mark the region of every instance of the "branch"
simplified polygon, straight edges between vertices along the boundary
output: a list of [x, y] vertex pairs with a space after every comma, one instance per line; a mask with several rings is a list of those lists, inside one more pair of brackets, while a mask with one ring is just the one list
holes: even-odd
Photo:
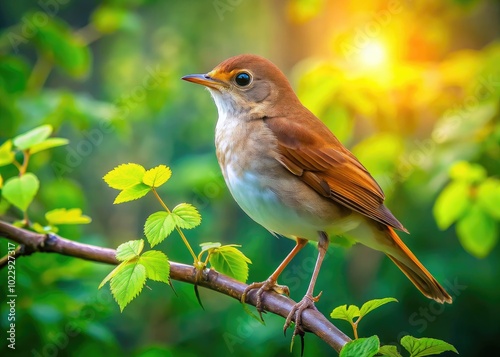
[[[16, 257], [32, 254], [36, 252], [56, 253], [92, 261], [115, 265], [119, 264], [115, 257], [116, 250], [75, 242], [58, 236], [54, 234], [40, 234], [16, 227], [4, 222], [0, 221], [0, 235], [20, 244], [14, 253]], [[205, 269], [202, 280], [197, 282], [196, 275], [196, 269], [192, 266], [174, 262], [170, 262], [170, 275], [171, 279], [198, 285], [216, 291], [240, 301], [242, 295], [247, 285], [219, 273], [211, 269]], [[327, 343], [338, 352], [351, 339], [338, 329], [323, 315], [318, 310], [306, 309], [301, 317], [306, 330], [316, 335]], [[291, 310], [295, 302], [289, 298], [272, 292], [264, 292], [263, 297], [263, 307], [267, 311], [286, 318]], [[254, 293], [250, 293], [247, 298], [248, 303], [255, 306], [256, 302], [256, 297]], [[7, 264], [7, 259], [3, 258], [0, 262], [0, 269]]]

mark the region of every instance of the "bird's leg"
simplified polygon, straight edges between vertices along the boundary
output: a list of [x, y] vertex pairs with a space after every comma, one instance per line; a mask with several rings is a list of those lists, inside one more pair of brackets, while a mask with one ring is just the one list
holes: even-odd
[[287, 318], [283, 330], [285, 334], [292, 321], [295, 321], [295, 327], [292, 339], [298, 334], [302, 337], [304, 334], [304, 330], [302, 326], [302, 315], [303, 311], [309, 308], [317, 309], [313, 303], [318, 302], [322, 292], [316, 296], [313, 295], [315, 285], [320, 269], [328, 248], [329, 242], [328, 235], [324, 232], [319, 232], [318, 255], [317, 259], [307, 292], [301, 301], [294, 305]]
[[285, 268], [299, 251], [309, 242], [305, 239], [297, 238], [296, 245], [293, 249], [282, 262], [278, 267], [271, 275], [268, 279], [262, 282], [253, 283], [248, 286], [244, 291], [241, 297], [241, 302], [245, 303], [247, 294], [252, 290], [258, 289], [256, 293], [257, 298], [256, 307], [259, 312], [261, 319], [263, 310], [262, 305], [262, 296], [265, 291], [272, 290], [280, 294], [284, 294], [289, 295], [289, 288], [286, 286], [277, 284], [277, 280], [279, 276]]

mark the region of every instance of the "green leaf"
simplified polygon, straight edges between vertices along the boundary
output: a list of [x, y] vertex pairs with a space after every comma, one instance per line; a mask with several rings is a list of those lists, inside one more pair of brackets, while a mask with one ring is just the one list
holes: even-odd
[[210, 256], [209, 262], [214, 269], [221, 273], [229, 276], [239, 281], [246, 282], [248, 275], [248, 263], [251, 263], [251, 260], [247, 258], [244, 254], [233, 245], [229, 245], [227, 246], [222, 246], [214, 250]]
[[50, 233], [56, 233], [58, 232], [58, 228], [55, 226], [50, 225], [44, 226], [43, 226], [37, 222], [34, 222], [31, 227], [35, 232], [43, 234]]
[[10, 56], [5, 53], [3, 53], [0, 59], [0, 88], [6, 93], [12, 94], [17, 93], [21, 93], [25, 91], [31, 69], [26, 60], [20, 56]]
[[131, 259], [136, 258], [140, 255], [144, 247], [144, 240], [135, 240], [129, 241], [124, 243], [119, 246], [116, 251], [116, 259], [120, 261], [126, 261]]
[[110, 286], [112, 294], [120, 307], [121, 312], [125, 308], [127, 304], [141, 292], [146, 280], [146, 269], [143, 265], [136, 262], [127, 262], [127, 264], [111, 278]]
[[15, 158], [15, 154], [12, 150], [12, 141], [10, 140], [5, 141], [0, 147], [0, 166], [2, 166], [7, 165], [13, 162]]
[[393, 345], [383, 345], [385, 346], [381, 346], [378, 353], [381, 355], [391, 357], [402, 357], [402, 356], [398, 351], [397, 347]]
[[13, 142], [16, 147], [21, 150], [25, 150], [33, 146], [42, 142], [47, 139], [50, 135], [52, 133], [53, 129], [51, 125], [42, 125], [27, 132], [14, 137]]
[[455, 180], [470, 183], [474, 183], [482, 181], [486, 178], [486, 171], [481, 165], [477, 164], [473, 164], [466, 161], [459, 161], [452, 166], [450, 170], [450, 177]]
[[2, 190], [2, 196], [13, 205], [24, 211], [22, 212], [26, 211], [28, 207], [31, 203], [35, 196], [39, 188], [39, 180], [33, 173], [28, 173], [20, 177], [13, 177], [6, 181]]
[[492, 217], [481, 209], [480, 205], [476, 203], [469, 209], [463, 218], [458, 221], [456, 228], [459, 239], [462, 245], [466, 251], [478, 258], [484, 258], [489, 254], [496, 244], [498, 240], [498, 231], [496, 222]]
[[159, 187], [169, 180], [172, 174], [170, 169], [164, 165], [160, 165], [156, 167], [146, 171], [143, 177], [143, 183], [151, 187]]
[[127, 265], [131, 263], [127, 261], [121, 263], [110, 272], [103, 280], [98, 287], [98, 289], [100, 289], [111, 279], [120, 271]]
[[[77, 78], [81, 78], [89, 72], [91, 61], [91, 54], [90, 49], [86, 46], [81, 38], [74, 35], [68, 24], [59, 19], [52, 17], [47, 21], [40, 25], [35, 24], [36, 28], [33, 40], [44, 56], [51, 59], [67, 73]], [[28, 18], [34, 18], [27, 14]]]
[[152, 248], [153, 247], [160, 243], [174, 230], [175, 226], [175, 222], [173, 216], [167, 212], [163, 211], [159, 211], [150, 215], [145, 222], [144, 231], [146, 237]]
[[330, 315], [331, 319], [339, 319], [347, 321], [351, 323], [353, 323], [353, 319], [360, 316], [360, 311], [358, 307], [354, 305], [350, 305], [348, 308], [347, 305], [342, 305], [335, 308], [334, 308]]
[[422, 338], [418, 339], [414, 337], [410, 336], [404, 336], [401, 340], [401, 344], [406, 350], [410, 352], [410, 357], [419, 357], [440, 354], [446, 351], [450, 351], [458, 353], [454, 346], [441, 340], [429, 338]]
[[32, 154], [34, 154], [44, 150], [69, 144], [69, 140], [68, 140], [64, 138], [49, 138], [39, 143], [32, 146], [31, 145], [30, 152]]
[[136, 164], [132, 163], [124, 164], [118, 166], [106, 174], [103, 178], [106, 183], [112, 188], [120, 190], [126, 189], [142, 183], [143, 177], [146, 171], [141, 165]]
[[201, 254], [204, 252], [209, 250], [212, 249], [221, 247], [221, 243], [217, 242], [204, 242], [206, 243], [201, 243], [200, 246], [202, 249], [200, 253]]
[[143, 265], [146, 269], [147, 278], [151, 279], [151, 280], [163, 282], [168, 284], [170, 275], [170, 265], [167, 256], [161, 251], [152, 250], [146, 252], [139, 257], [139, 263]]
[[117, 204], [127, 202], [138, 199], [146, 195], [151, 189], [150, 187], [141, 183], [135, 186], [130, 187], [121, 191], [115, 199], [113, 203], [113, 204]]
[[197, 226], [201, 223], [201, 217], [196, 208], [190, 204], [185, 203], [181, 203], [174, 208], [172, 212], [173, 217], [176, 224], [181, 228], [189, 229], [193, 228]]
[[1, 174], [0, 175], [0, 189], [2, 189], [3, 185], [3, 178]]
[[118, 30], [137, 31], [142, 27], [138, 16], [131, 11], [122, 8], [103, 5], [95, 10], [91, 17], [92, 22], [98, 31], [105, 34], [112, 33]]
[[378, 336], [372, 336], [367, 338], [361, 338], [351, 341], [344, 345], [340, 352], [339, 357], [370, 357], [374, 356], [378, 353], [380, 344]]
[[493, 217], [500, 220], [500, 180], [492, 178], [488, 178], [478, 187], [477, 196], [477, 201], [483, 210], [488, 213]]
[[438, 197], [433, 208], [433, 212], [438, 226], [441, 230], [445, 230], [453, 223], [461, 217], [472, 202], [469, 197], [470, 187], [469, 183], [461, 181], [454, 181], [447, 185]]
[[359, 311], [359, 316], [363, 317], [373, 310], [378, 308], [381, 306], [390, 302], [398, 302], [395, 298], [389, 297], [388, 298], [376, 299], [375, 299], [368, 301], [362, 305]]
[[82, 210], [78, 208], [69, 209], [61, 208], [59, 209], [55, 209], [50, 211], [45, 214], [46, 219], [50, 225], [75, 224], [87, 224], [91, 222], [91, 218], [85, 215], [82, 215]]

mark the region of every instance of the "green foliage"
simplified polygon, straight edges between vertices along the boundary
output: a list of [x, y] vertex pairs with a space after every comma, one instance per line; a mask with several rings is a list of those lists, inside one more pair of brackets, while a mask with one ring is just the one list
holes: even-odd
[[[361, 319], [369, 313], [377, 308], [390, 302], [397, 302], [396, 298], [383, 298], [381, 299], [374, 299], [367, 302], [363, 304], [361, 308], [354, 305], [347, 306], [347, 305], [338, 306], [331, 312], [330, 317], [334, 319], [339, 319], [347, 321], [351, 324], [356, 339], [358, 338], [357, 329], [359, 323]], [[354, 318], [358, 318], [355, 321]]]
[[134, 298], [140, 294], [146, 282], [146, 279], [169, 283], [170, 265], [167, 257], [163, 252], [152, 250], [142, 253], [144, 246], [144, 240], [134, 240], [122, 244], [117, 248], [116, 257], [121, 263], [110, 273], [105, 277], [99, 286], [100, 290], [109, 280], [112, 293], [119, 306], [122, 311]]
[[211, 266], [216, 270], [233, 278], [242, 282], [247, 282], [249, 269], [248, 264], [251, 264], [251, 260], [244, 255], [237, 247], [241, 245], [225, 245], [223, 246], [208, 248], [209, 260]]
[[[208, 262], [215, 269], [236, 279], [245, 282], [248, 277], [248, 264], [252, 262], [239, 250], [237, 245], [222, 245], [218, 243], [209, 243], [202, 245], [202, 251], [197, 257], [182, 230], [196, 228], [201, 222], [201, 216], [198, 211], [193, 205], [186, 203], [180, 203], [171, 211], [155, 190], [170, 179], [172, 173], [169, 167], [161, 165], [148, 170], [136, 163], [121, 164], [106, 174], [103, 179], [110, 187], [121, 191], [113, 203], [120, 203], [139, 198], [152, 191], [164, 210], [153, 213], [147, 218], [144, 227], [144, 233], [151, 247], [157, 246], [176, 229], [194, 260], [194, 267], [200, 271], [206, 268]], [[99, 287], [100, 288], [109, 281], [113, 295], [122, 311], [142, 290], [146, 280], [149, 279], [169, 284], [169, 265], [167, 256], [159, 251], [151, 250], [141, 254], [144, 248], [144, 239], [124, 243], [117, 248], [116, 259], [122, 262], [115, 269], [104, 278]], [[208, 254], [205, 261], [201, 261], [204, 253]]]
[[[359, 308], [354, 305], [343, 305], [335, 308], [330, 315], [331, 318], [344, 320], [349, 322], [353, 328], [355, 339], [344, 345], [340, 352], [340, 357], [371, 357], [376, 355], [380, 355], [392, 357], [401, 357], [396, 346], [390, 345], [380, 346], [380, 342], [378, 336], [373, 336], [366, 338], [358, 338], [357, 329], [359, 321], [370, 312], [390, 302], [398, 302], [393, 298], [383, 298], [368, 301]], [[429, 338], [422, 338], [418, 339], [411, 336], [404, 336], [401, 340], [401, 345], [410, 353], [410, 357], [420, 357], [438, 354], [447, 351], [451, 351], [458, 353], [454, 346], [441, 340]], [[353, 318], [357, 318], [355, 322]]]
[[91, 218], [87, 216], [82, 214], [82, 210], [79, 208], [68, 209], [62, 208], [60, 209], [56, 209], [46, 212], [45, 217], [47, 221], [50, 225], [75, 224], [87, 224], [91, 222]]
[[500, 209], [500, 180], [487, 176], [486, 170], [481, 165], [460, 161], [451, 167], [449, 175], [452, 180], [441, 192], [436, 201], [433, 212], [440, 229], [447, 229], [451, 224], [456, 223], [456, 230], [459, 240], [466, 251], [479, 258], [485, 258], [498, 243], [498, 224]]
[[458, 353], [455, 347], [443, 341], [435, 339], [429, 338], [422, 338], [418, 339], [411, 336], [404, 336], [401, 340], [401, 345], [410, 353], [410, 357], [420, 357], [440, 354], [446, 351], [450, 351]]
[[338, 357], [372, 357], [376, 355], [379, 351], [380, 347], [380, 342], [377, 336], [372, 336], [367, 338], [359, 338], [351, 341], [346, 344], [342, 349]]
[[[90, 217], [83, 215], [81, 208], [75, 208], [71, 209], [61, 208], [48, 211], [44, 215], [49, 225], [44, 226], [38, 222], [29, 220], [28, 209], [34, 200], [40, 188], [40, 182], [37, 176], [31, 172], [27, 172], [30, 160], [33, 155], [45, 150], [68, 144], [68, 140], [63, 138], [49, 137], [53, 132], [53, 126], [45, 124], [18, 135], [11, 139], [5, 141], [0, 147], [0, 166], [12, 164], [17, 168], [19, 175], [5, 180], [0, 175], [0, 184], [2, 201], [2, 210], [8, 210], [8, 203], [22, 211], [23, 215], [23, 219], [15, 223], [19, 226], [30, 228], [40, 233], [54, 232], [58, 231], [57, 225], [80, 224], [86, 224], [91, 222]], [[17, 153], [23, 157], [21, 162], [16, 159]]]
[[7, 180], [4, 185], [2, 191], [2, 196], [9, 202], [20, 209], [24, 212], [26, 211], [33, 200], [39, 188], [39, 180], [35, 175], [31, 173], [27, 173], [20, 177], [13, 177]]
[[380, 348], [378, 352], [381, 355], [391, 357], [401, 357], [401, 355], [398, 351], [396, 346], [392, 345], [383, 345], [385, 346], [380, 346]]

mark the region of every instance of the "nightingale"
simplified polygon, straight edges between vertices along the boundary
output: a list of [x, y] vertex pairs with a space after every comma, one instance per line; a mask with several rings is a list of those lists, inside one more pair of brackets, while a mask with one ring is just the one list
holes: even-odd
[[386, 254], [403, 272], [423, 295], [440, 303], [452, 303], [451, 297], [401, 240], [395, 230], [409, 233], [384, 204], [384, 192], [367, 170], [357, 159], [314, 114], [302, 105], [284, 74], [270, 61], [260, 56], [245, 54], [227, 59], [205, 74], [184, 75], [183, 80], [203, 85], [209, 90], [218, 109], [218, 117], [215, 136], [216, 154], [226, 183], [234, 199], [247, 215], [272, 233], [293, 239], [297, 244], [267, 280], [249, 285], [242, 297], [243, 304], [249, 291], [257, 289], [257, 310], [262, 313], [262, 294], [268, 290], [289, 294], [288, 288], [277, 284], [278, 277], [290, 261], [310, 240], [318, 242], [318, 256], [306, 294], [292, 309], [285, 322], [284, 331], [295, 321], [294, 334], [305, 334], [301, 325], [302, 311], [313, 307], [320, 297], [313, 294], [316, 280], [330, 241], [329, 237], [346, 234], [362, 244]]

